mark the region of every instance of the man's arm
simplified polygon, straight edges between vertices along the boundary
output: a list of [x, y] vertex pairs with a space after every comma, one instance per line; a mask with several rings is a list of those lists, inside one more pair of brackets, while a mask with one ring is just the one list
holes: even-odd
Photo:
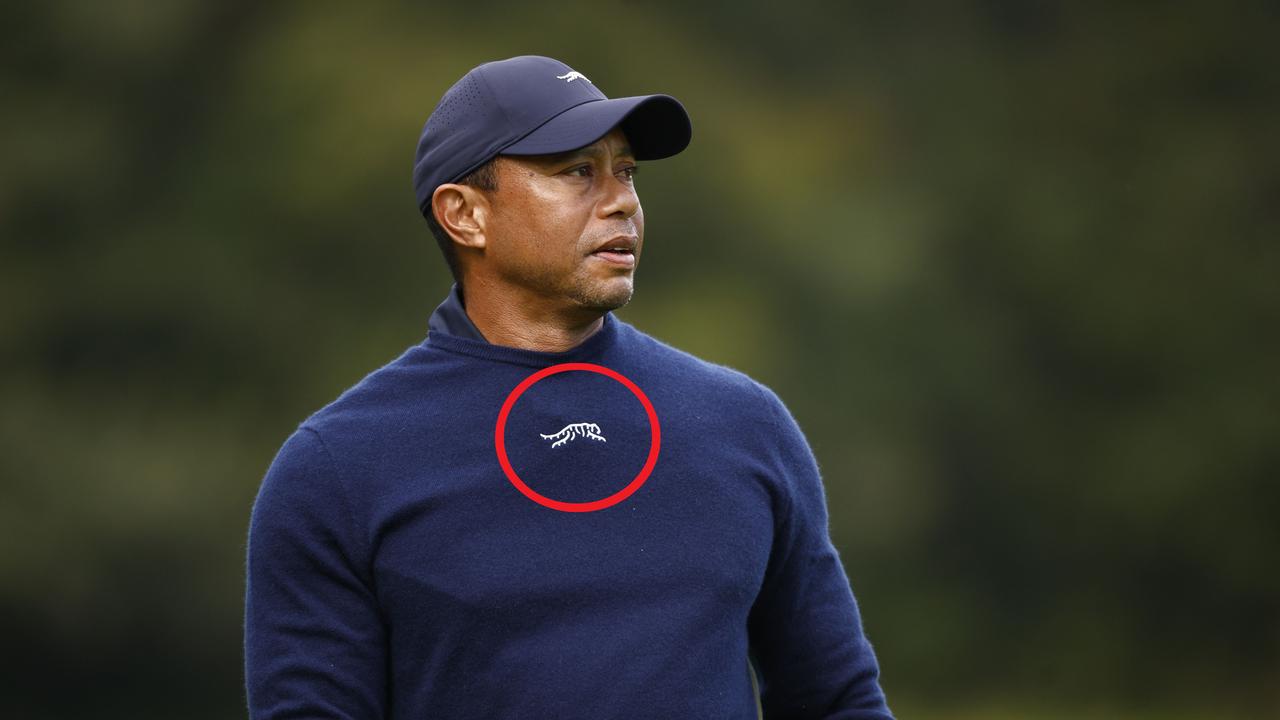
[[318, 433], [302, 426], [286, 441], [266, 474], [254, 506], [249, 529], [245, 629], [245, 671], [251, 720], [304, 717], [351, 720], [375, 720], [386, 716], [386, 638], [373, 591], [366, 548], [341, 483]]
[[765, 461], [778, 482], [781, 497], [776, 507], [774, 542], [763, 585], [749, 616], [749, 638], [761, 670], [763, 717], [771, 719], [884, 720], [892, 718], [878, 681], [879, 667], [863, 631], [858, 609], [837, 551], [829, 538], [826, 500], [816, 461], [797, 423], [775, 393], [763, 387], [772, 421], [764, 439]]

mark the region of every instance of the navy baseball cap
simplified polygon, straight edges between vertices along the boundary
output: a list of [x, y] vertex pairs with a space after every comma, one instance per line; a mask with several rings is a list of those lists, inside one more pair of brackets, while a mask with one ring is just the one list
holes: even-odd
[[681, 152], [691, 140], [691, 124], [685, 109], [675, 98], [660, 94], [609, 99], [584, 75], [557, 60], [540, 56], [522, 56], [483, 64], [468, 72], [444, 94], [424, 126], [415, 155], [414, 184], [420, 211], [429, 217], [431, 197], [439, 185], [458, 181], [497, 155], [543, 155], [569, 151], [591, 144], [620, 124], [638, 161], [667, 158]]

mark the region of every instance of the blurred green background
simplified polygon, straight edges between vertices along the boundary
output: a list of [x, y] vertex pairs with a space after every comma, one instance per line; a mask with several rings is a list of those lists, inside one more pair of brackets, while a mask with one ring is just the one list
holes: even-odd
[[418, 132], [442, 91], [476, 63], [529, 52], [560, 57], [614, 96], [666, 91], [684, 101], [695, 123], [692, 147], [675, 159], [646, 165], [637, 180], [647, 217], [646, 254], [625, 320], [679, 347], [746, 372], [779, 391], [807, 433], [827, 481], [832, 529], [883, 665], [883, 684], [900, 718], [1261, 718], [1280, 712], [1280, 332], [1280, 10], [1274, 2], [677, 3], [285, 3], [140, 1], [5, 3], [0, 17], [0, 711], [6, 718], [241, 718], [243, 551], [250, 504], [273, 453], [302, 418], [425, 335], [428, 315], [449, 289], [449, 276], [414, 202], [409, 173]]

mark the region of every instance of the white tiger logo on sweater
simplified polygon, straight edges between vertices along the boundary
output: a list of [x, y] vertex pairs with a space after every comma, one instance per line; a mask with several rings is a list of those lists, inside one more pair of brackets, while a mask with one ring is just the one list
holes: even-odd
[[544, 434], [539, 435], [546, 440], [555, 440], [550, 447], [555, 448], [579, 437], [588, 437], [603, 442], [607, 442], [606, 438], [601, 435], [601, 429], [597, 423], [571, 423], [558, 432], [550, 435]]

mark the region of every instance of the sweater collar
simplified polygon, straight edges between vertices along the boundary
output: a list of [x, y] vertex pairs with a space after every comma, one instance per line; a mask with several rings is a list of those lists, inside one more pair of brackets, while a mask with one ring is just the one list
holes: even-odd
[[487, 341], [467, 315], [461, 291], [455, 282], [446, 299], [433, 312], [428, 322], [429, 330], [425, 345], [439, 349], [486, 359], [535, 367], [544, 367], [565, 362], [581, 361], [600, 354], [616, 341], [618, 321], [611, 312], [604, 313], [602, 327], [594, 334], [575, 347], [563, 352], [543, 352], [493, 344]]

